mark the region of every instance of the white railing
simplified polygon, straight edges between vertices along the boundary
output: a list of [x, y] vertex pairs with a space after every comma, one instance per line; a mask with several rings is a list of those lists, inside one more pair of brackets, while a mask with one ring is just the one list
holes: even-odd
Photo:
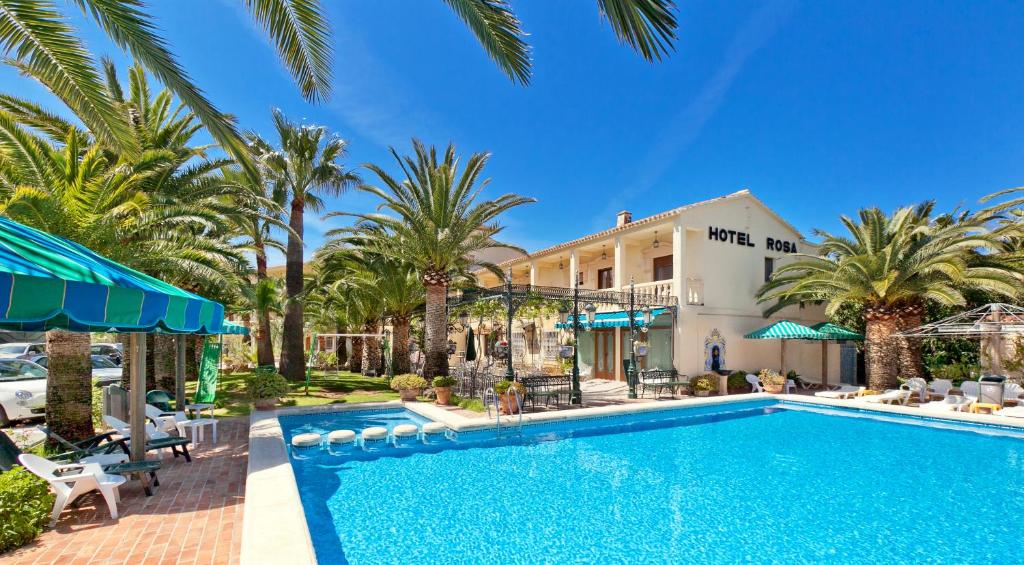
[[688, 305], [704, 305], [704, 288], [703, 281], [701, 278], [689, 277], [686, 280], [686, 299]]
[[[647, 283], [638, 283], [634, 285], [634, 290], [637, 295], [649, 296], [657, 298], [672, 298], [672, 281], [656, 281]], [[622, 290], [628, 291], [628, 286]]]

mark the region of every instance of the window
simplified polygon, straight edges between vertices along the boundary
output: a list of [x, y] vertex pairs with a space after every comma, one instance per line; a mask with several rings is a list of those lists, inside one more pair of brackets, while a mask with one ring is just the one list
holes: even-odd
[[673, 264], [671, 255], [653, 258], [653, 280], [658, 281], [671, 280], [673, 276]]
[[513, 359], [522, 359], [526, 353], [526, 338], [524, 332], [521, 331], [517, 332], [513, 332], [511, 346]]
[[559, 332], [555, 331], [544, 331], [542, 341], [543, 356], [544, 360], [552, 361], [557, 359], [559, 350], [558, 339]]
[[775, 259], [767, 257], [764, 260], [764, 282], [768, 282], [771, 278], [774, 271], [774, 263]]
[[585, 280], [584, 273], [584, 271], [579, 271], [577, 274], [577, 284], [579, 285], [583, 285]]
[[612, 273], [613, 269], [611, 267], [607, 268], [599, 269], [597, 273], [598, 277], [598, 289], [607, 289], [613, 287], [613, 280]]

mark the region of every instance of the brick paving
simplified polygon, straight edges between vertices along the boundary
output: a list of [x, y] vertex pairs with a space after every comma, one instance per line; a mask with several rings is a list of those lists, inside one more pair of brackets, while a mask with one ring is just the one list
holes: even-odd
[[54, 563], [73, 565], [89, 563], [128, 563], [135, 565], [237, 563], [240, 555], [244, 494], [248, 453], [248, 418], [218, 419], [218, 444], [210, 445], [211, 433], [207, 430], [205, 443], [191, 450], [193, 462], [167, 456], [159, 473], [160, 485], [151, 497], [146, 497], [138, 480], [131, 480], [120, 488], [119, 521], [112, 520], [101, 497], [94, 493], [81, 498], [79, 507], [64, 510], [55, 529], [46, 531], [35, 542], [0, 557], [0, 563], [7, 565]]

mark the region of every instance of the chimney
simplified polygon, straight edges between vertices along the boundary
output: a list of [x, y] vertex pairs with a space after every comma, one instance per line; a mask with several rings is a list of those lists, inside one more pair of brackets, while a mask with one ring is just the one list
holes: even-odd
[[628, 211], [624, 210], [617, 213], [616, 218], [616, 227], [620, 227], [629, 223], [632, 221], [632, 214]]

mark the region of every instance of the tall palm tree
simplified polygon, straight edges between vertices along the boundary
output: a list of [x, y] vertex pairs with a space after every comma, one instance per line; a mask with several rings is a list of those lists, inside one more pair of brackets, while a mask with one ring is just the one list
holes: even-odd
[[[932, 204], [928, 203], [916, 208], [905, 206], [888, 215], [876, 208], [860, 210], [859, 221], [844, 216], [840, 219], [849, 233], [845, 237], [816, 232], [823, 240], [815, 254], [796, 254], [793, 261], [778, 268], [770, 281], [760, 289], [757, 296], [760, 302], [776, 301], [766, 315], [793, 304], [824, 302], [830, 317], [846, 304], [862, 307], [866, 330], [865, 345], [869, 386], [875, 390], [894, 387], [900, 360], [900, 346], [893, 334], [919, 320], [926, 300], [946, 305], [964, 305], [962, 289], [975, 288], [1010, 297], [1019, 296], [1020, 275], [999, 256], [1000, 242], [984, 228], [987, 215], [961, 216], [958, 221], [950, 221], [950, 216], [931, 218]], [[904, 358], [904, 376], [911, 376], [914, 370]]]
[[305, 210], [319, 211], [323, 209], [323, 202], [318, 194], [339, 195], [360, 180], [356, 174], [344, 168], [340, 162], [346, 155], [347, 142], [336, 135], [330, 135], [324, 126], [304, 126], [288, 121], [279, 110], [274, 109], [273, 118], [278, 137], [279, 150], [259, 138], [254, 138], [252, 144], [258, 156], [259, 162], [275, 192], [286, 194], [289, 200], [289, 211], [285, 282], [288, 299], [285, 310], [280, 372], [288, 379], [300, 380], [304, 377], [305, 367], [303, 340], [303, 307], [300, 299], [303, 292], [303, 250], [304, 216]]
[[[536, 200], [514, 194], [505, 194], [493, 200], [477, 201], [490, 180], [479, 180], [489, 156], [488, 152], [470, 155], [461, 171], [454, 145], [449, 144], [440, 158], [436, 149], [413, 139], [414, 156], [401, 157], [394, 148], [390, 150], [405, 178], [399, 181], [381, 167], [371, 164], [366, 165], [380, 180], [382, 187], [361, 184], [360, 189], [381, 198], [380, 213], [356, 215], [359, 221], [387, 233], [394, 245], [380, 245], [378, 251], [397, 260], [406, 261], [416, 269], [425, 288], [426, 313], [425, 318], [426, 350], [424, 375], [428, 378], [448, 373], [446, 293], [454, 277], [471, 266], [473, 253], [495, 247], [522, 250], [494, 239], [504, 229], [496, 221], [501, 214], [515, 207]], [[500, 275], [500, 270], [491, 263], [479, 262], [476, 266], [490, 269]]]
[[[0, 0], [0, 50], [16, 68], [35, 74], [44, 85], [73, 109], [89, 130], [105, 143], [135, 153], [135, 139], [109, 98], [103, 95], [101, 76], [91, 56], [64, 14], [50, 0]], [[158, 27], [141, 0], [77, 0], [73, 1], [103, 30], [110, 40], [138, 60], [181, 101], [191, 108], [220, 145], [252, 174], [248, 152], [229, 116], [218, 111], [188, 76], [157, 31]], [[265, 31], [307, 101], [316, 102], [329, 96], [332, 78], [330, 29], [319, 0], [244, 0], [252, 19]], [[505, 74], [518, 83], [527, 84], [530, 74], [529, 48], [519, 21], [506, 0], [443, 0], [475, 35], [482, 47]], [[671, 50], [677, 26], [673, 0], [597, 0], [601, 15], [607, 19], [617, 37], [649, 61], [659, 60]]]

